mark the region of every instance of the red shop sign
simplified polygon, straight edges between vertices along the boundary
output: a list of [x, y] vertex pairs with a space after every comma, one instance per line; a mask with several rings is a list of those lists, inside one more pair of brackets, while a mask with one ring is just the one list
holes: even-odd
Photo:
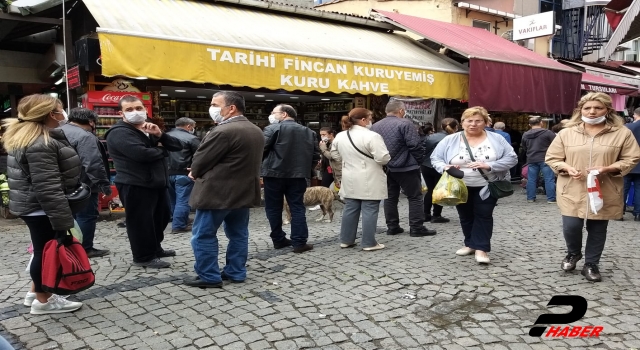
[[86, 98], [87, 102], [97, 104], [116, 104], [125, 96], [134, 96], [140, 98], [144, 104], [151, 104], [151, 96], [149, 93], [129, 92], [103, 91], [91, 91], [87, 93]]

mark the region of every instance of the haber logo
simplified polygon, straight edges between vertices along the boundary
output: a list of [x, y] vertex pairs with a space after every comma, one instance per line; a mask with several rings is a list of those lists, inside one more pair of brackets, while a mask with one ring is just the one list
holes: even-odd
[[[534, 324], [568, 324], [580, 320], [586, 313], [588, 304], [584, 297], [572, 295], [573, 296], [553, 296], [547, 306], [554, 305], [561, 305], [572, 306], [572, 310], [566, 314], [541, 314]], [[601, 326], [576, 326], [552, 327], [546, 332], [545, 337], [554, 337], [558, 338], [563, 337], [583, 337], [599, 337], [603, 327]], [[538, 337], [542, 336], [547, 327], [534, 327], [529, 330], [529, 335], [533, 337]]]
[[102, 101], [107, 102], [114, 102], [116, 103], [120, 101], [120, 99], [124, 96], [112, 96], [111, 94], [107, 94], [102, 97]]

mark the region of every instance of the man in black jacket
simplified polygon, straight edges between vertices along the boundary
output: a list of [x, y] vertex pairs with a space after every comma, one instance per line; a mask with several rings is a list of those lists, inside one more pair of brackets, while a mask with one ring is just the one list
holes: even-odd
[[193, 156], [197, 150], [200, 144], [200, 140], [194, 134], [196, 125], [195, 121], [189, 118], [184, 117], [178, 119], [175, 124], [176, 128], [166, 133], [182, 142], [182, 149], [177, 152], [170, 152], [169, 157], [169, 193], [173, 220], [172, 223], [172, 233], [190, 232], [188, 219], [191, 209], [189, 205], [189, 199], [194, 183], [188, 176]]
[[530, 116], [529, 123], [531, 129], [525, 132], [522, 138], [522, 154], [526, 156], [526, 161], [528, 165], [527, 194], [527, 201], [531, 203], [536, 201], [537, 181], [541, 171], [545, 182], [545, 189], [548, 203], [556, 203], [556, 194], [555, 175], [553, 171], [545, 162], [545, 155], [550, 145], [555, 138], [555, 133], [543, 127], [541, 117], [537, 116]]
[[109, 153], [114, 162], [117, 173], [114, 181], [121, 200], [126, 210], [126, 227], [132, 251], [134, 266], [157, 268], [168, 268], [171, 264], [158, 258], [175, 256], [175, 251], [162, 249], [161, 244], [164, 237], [163, 232], [169, 222], [170, 214], [170, 206], [167, 195], [168, 177], [166, 159], [169, 151], [179, 151], [183, 147], [179, 140], [162, 132], [157, 125], [146, 122], [147, 112], [141, 100], [134, 96], [125, 96], [119, 101], [120, 113], [123, 119], [110, 128], [105, 135]]
[[82, 244], [89, 258], [101, 257], [110, 254], [109, 250], [96, 249], [93, 245], [97, 221], [99, 217], [98, 202], [100, 191], [106, 195], [111, 195], [108, 161], [101, 142], [94, 134], [98, 116], [95, 112], [82, 108], [75, 108], [70, 111], [68, 123], [61, 127], [70, 143], [76, 150], [82, 163], [84, 170], [82, 181], [91, 188], [91, 197], [86, 207], [74, 215], [75, 219], [83, 234]]
[[[313, 249], [313, 245], [307, 244], [308, 236], [308, 229], [303, 198], [307, 187], [307, 179], [311, 173], [311, 168], [320, 159], [320, 155], [316, 133], [310, 129], [295, 122], [297, 114], [294, 108], [289, 105], [281, 104], [274, 108], [272, 115], [282, 122], [268, 126], [264, 129], [265, 143], [261, 174], [264, 184], [265, 209], [271, 228], [271, 237], [275, 248], [278, 249], [293, 246], [295, 253], [301, 253]], [[282, 227], [283, 198], [285, 196], [292, 215], [291, 224], [291, 240], [287, 239]]]
[[388, 235], [395, 235], [405, 231], [400, 227], [398, 205], [401, 188], [407, 196], [409, 208], [410, 237], [420, 237], [436, 235], [436, 231], [427, 229], [424, 225], [424, 207], [421, 189], [420, 166], [425, 155], [424, 148], [419, 135], [412, 121], [404, 118], [406, 114], [406, 108], [404, 102], [397, 100], [391, 100], [385, 108], [387, 117], [374, 124], [371, 129], [381, 135], [392, 158], [387, 165], [388, 170], [387, 175], [388, 199], [384, 200], [384, 210]]

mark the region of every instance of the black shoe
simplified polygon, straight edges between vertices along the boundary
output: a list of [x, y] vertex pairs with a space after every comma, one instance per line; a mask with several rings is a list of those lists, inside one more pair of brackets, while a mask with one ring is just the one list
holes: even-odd
[[93, 258], [102, 257], [107, 255], [110, 254], [110, 250], [104, 250], [92, 248], [90, 248], [85, 250], [88, 258]]
[[168, 257], [172, 257], [176, 256], [176, 252], [173, 250], [167, 249], [163, 249], [163, 250], [159, 252], [156, 254], [158, 258]]
[[193, 226], [189, 225], [188, 226], [182, 229], [172, 230], [171, 232], [172, 234], [176, 234], [190, 232], [192, 231], [192, 227]]
[[158, 269], [163, 268], [167, 268], [171, 266], [171, 264], [158, 258], [155, 258], [151, 260], [146, 262], [133, 262], [132, 265], [135, 266], [141, 267], [156, 268]]
[[442, 217], [443, 216], [436, 216], [432, 218], [431, 223], [446, 223], [450, 222], [450, 219]]
[[293, 249], [294, 253], [301, 253], [312, 250], [313, 249], [313, 245], [309, 244], [305, 244], [305, 245], [297, 247], [296, 247]]
[[126, 222], [124, 221], [120, 221], [122, 222], [117, 223], [117, 226], [122, 228], [126, 228]]
[[634, 217], [634, 221], [640, 221], [640, 215], [635, 215]]
[[437, 230], [430, 230], [425, 227], [421, 227], [421, 228], [414, 230], [410, 230], [410, 237], [418, 237], [433, 236], [437, 234]]
[[222, 281], [228, 281], [232, 283], [242, 283], [245, 281], [243, 280], [233, 280], [228, 277], [223, 271], [221, 274]]
[[425, 223], [427, 222], [431, 222], [432, 218], [433, 217], [429, 215], [425, 215], [424, 223], [425, 221]]
[[577, 254], [568, 254], [562, 262], [561, 265], [562, 270], [567, 271], [573, 271], [576, 267], [577, 262], [583, 257], [581, 253]]
[[590, 263], [586, 263], [583, 268], [581, 274], [589, 281], [595, 282], [599, 282], [602, 280], [601, 277], [598, 266], [596, 264]]
[[290, 239], [286, 239], [285, 237], [281, 242], [275, 243], [274, 241], [274, 248], [277, 249], [284, 249], [282, 248], [290, 247], [292, 244]]
[[195, 277], [188, 278], [183, 280], [183, 284], [189, 286], [203, 288], [220, 288], [224, 287], [222, 282], [216, 283], [207, 282], [202, 280], [197, 276]]
[[400, 227], [394, 227], [392, 228], [388, 228], [387, 233], [387, 235], [395, 235], [400, 234], [404, 232], [404, 229]]

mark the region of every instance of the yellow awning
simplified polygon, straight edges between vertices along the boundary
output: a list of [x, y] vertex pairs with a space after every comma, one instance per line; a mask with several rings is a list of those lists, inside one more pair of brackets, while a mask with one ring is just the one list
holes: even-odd
[[[119, 75], [157, 79], [261, 88], [341, 93], [384, 94], [434, 98], [468, 99], [468, 77], [466, 68], [402, 35], [386, 33], [382, 31], [289, 16], [251, 9], [191, 1], [149, 0], [84, 0], [101, 27], [98, 29], [101, 48], [103, 74], [109, 76]], [[132, 21], [131, 13], [137, 14]]]

